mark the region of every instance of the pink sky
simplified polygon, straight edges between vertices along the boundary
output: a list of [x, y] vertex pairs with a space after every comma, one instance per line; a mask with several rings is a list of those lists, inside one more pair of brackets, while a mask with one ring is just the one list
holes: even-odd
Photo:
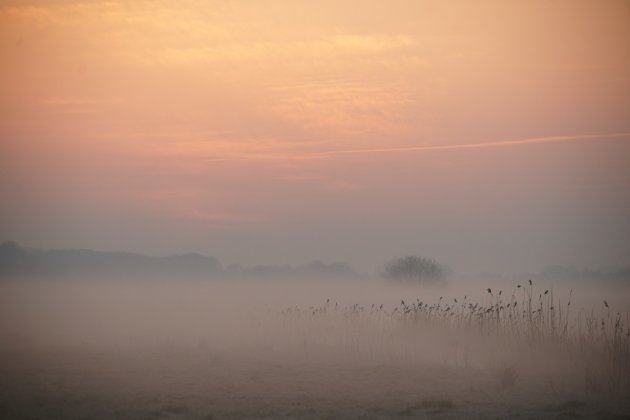
[[554, 263], [593, 267], [629, 264], [630, 246], [630, 7], [626, 1], [390, 1], [376, 2], [354, 1], [168, 1], [126, 2], [22, 0], [0, 3], [0, 240], [14, 239], [28, 246], [124, 250], [155, 254], [195, 251], [217, 256], [225, 263], [294, 262], [341, 259], [370, 270], [391, 257], [408, 254], [428, 255], [463, 270], [528, 270]]

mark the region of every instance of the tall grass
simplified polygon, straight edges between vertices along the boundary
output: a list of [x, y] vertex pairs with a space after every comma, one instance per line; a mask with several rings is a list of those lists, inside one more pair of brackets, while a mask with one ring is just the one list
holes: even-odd
[[428, 303], [418, 298], [411, 302], [401, 301], [399, 305], [388, 308], [381, 304], [343, 306], [329, 299], [320, 306], [304, 308], [295, 307], [286, 309], [282, 314], [287, 327], [300, 334], [303, 350], [314, 344], [343, 345], [352, 356], [401, 354], [400, 339], [403, 335], [406, 343], [403, 353], [408, 356], [418, 353], [438, 336], [447, 339], [450, 346], [459, 350], [462, 360], [466, 361], [471, 344], [487, 349], [500, 343], [511, 343], [511, 349], [519, 348], [519, 355], [531, 355], [534, 359], [552, 354], [571, 362], [574, 369], [582, 376], [587, 390], [601, 392], [617, 391], [624, 392], [630, 390], [630, 318], [628, 313], [614, 312], [606, 301], [602, 301], [601, 308], [572, 311], [573, 290], [563, 299], [555, 296], [553, 289], [536, 290], [531, 280], [523, 284], [518, 284], [508, 293], [488, 288], [481, 302], [472, 302], [465, 296], [446, 300], [441, 296], [437, 302]]

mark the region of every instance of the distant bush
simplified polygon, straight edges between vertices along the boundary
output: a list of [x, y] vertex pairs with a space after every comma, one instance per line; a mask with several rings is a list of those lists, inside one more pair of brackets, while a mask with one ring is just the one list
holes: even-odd
[[413, 282], [427, 284], [434, 284], [445, 280], [446, 274], [446, 267], [439, 263], [433, 259], [429, 258], [410, 255], [386, 263], [382, 276], [387, 279], [405, 282]]

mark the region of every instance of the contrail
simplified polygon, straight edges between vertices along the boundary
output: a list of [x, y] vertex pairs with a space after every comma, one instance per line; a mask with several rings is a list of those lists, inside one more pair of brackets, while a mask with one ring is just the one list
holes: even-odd
[[255, 160], [257, 161], [266, 160], [305, 160], [329, 157], [337, 155], [379, 153], [388, 153], [418, 151], [429, 151], [452, 150], [518, 146], [543, 143], [554, 143], [601, 139], [610, 139], [630, 137], [630, 132], [574, 135], [535, 137], [521, 139], [462, 144], [400, 147], [388, 148], [353, 149], [322, 151], [309, 153], [265, 155], [245, 154], [238, 156], [232, 156], [202, 159], [207, 163], [230, 161]]
[[333, 151], [322, 152], [320, 153], [326, 155], [347, 154], [374, 153], [402, 152], [409, 151], [423, 151], [444, 150], [465, 149], [516, 146], [541, 143], [547, 143], [566, 142], [590, 139], [609, 138], [617, 138], [630, 137], [630, 132], [623, 132], [619, 133], [597, 134], [572, 135], [562, 136], [535, 137], [523, 139], [465, 144], [439, 145], [386, 148], [360, 149], [337, 150]]

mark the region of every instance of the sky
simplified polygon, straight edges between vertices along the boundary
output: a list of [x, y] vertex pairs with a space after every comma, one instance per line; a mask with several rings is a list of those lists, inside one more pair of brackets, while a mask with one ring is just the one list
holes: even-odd
[[81, 248], [128, 251], [159, 255], [193, 251], [215, 256], [225, 263], [298, 263], [315, 259], [348, 261], [361, 270], [375, 270], [386, 260], [411, 253], [431, 257], [462, 271], [522, 272], [556, 264], [598, 268], [630, 265], [630, 1], [338, 1], [137, 1], [1, 0], [0, 11], [0, 238], [39, 248]]

